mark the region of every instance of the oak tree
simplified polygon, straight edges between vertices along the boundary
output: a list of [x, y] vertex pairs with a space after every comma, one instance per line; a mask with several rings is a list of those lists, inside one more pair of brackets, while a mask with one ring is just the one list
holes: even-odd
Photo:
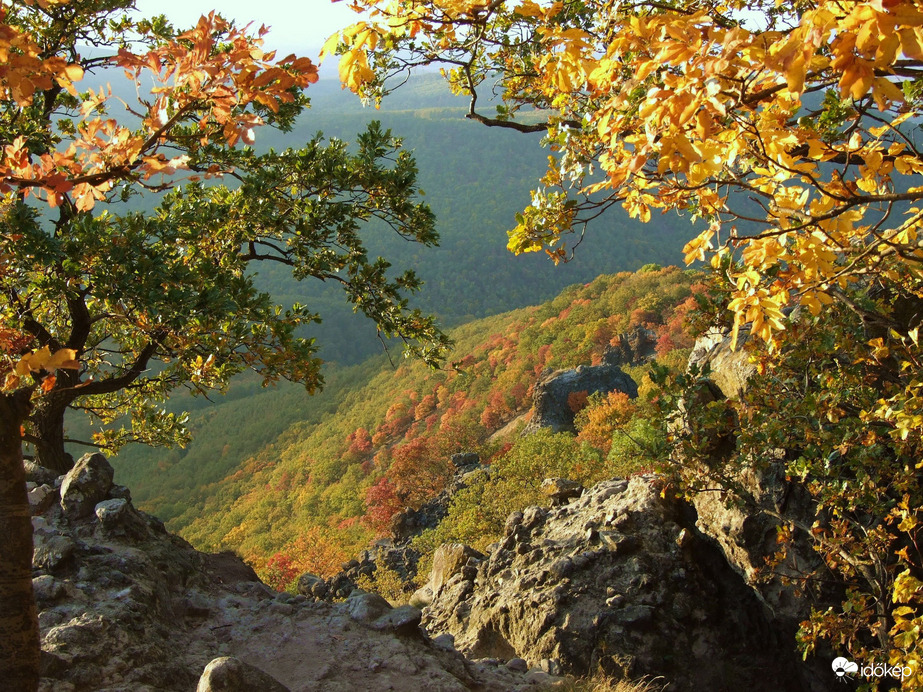
[[[31, 600], [31, 528], [23, 474], [22, 443], [30, 443], [37, 462], [63, 474], [72, 463], [65, 451], [64, 414], [68, 407], [86, 411], [101, 422], [130, 421], [87, 442], [112, 450], [127, 441], [165, 442], [184, 438], [182, 418], [159, 410], [155, 405], [181, 384], [197, 393], [223, 388], [232, 375], [250, 369], [270, 383], [284, 377], [314, 389], [323, 384], [313, 342], [299, 329], [318, 318], [306, 305], [280, 306], [254, 286], [254, 265], [269, 262], [287, 265], [296, 279], [312, 277], [341, 284], [348, 302], [374, 320], [384, 335], [404, 339], [409, 353], [434, 363], [447, 342], [430, 317], [408, 307], [408, 294], [421, 285], [412, 272], [394, 273], [384, 259], [369, 257], [363, 237], [368, 220], [426, 246], [436, 242], [432, 212], [417, 200], [415, 163], [396, 139], [373, 123], [354, 146], [316, 139], [294, 149], [257, 153], [251, 147], [261, 126], [287, 131], [308, 103], [303, 90], [318, 79], [316, 67], [307, 57], [278, 57], [263, 46], [266, 28], [238, 27], [212, 12], [187, 31], [177, 31], [163, 18], [137, 19], [130, 0], [16, 0], [0, 7], [0, 308], [3, 321], [3, 391], [0, 395], [0, 524], [8, 537], [1, 542], [0, 678], [14, 689], [33, 689], [38, 683], [38, 632]], [[132, 92], [117, 87], [127, 78]]]

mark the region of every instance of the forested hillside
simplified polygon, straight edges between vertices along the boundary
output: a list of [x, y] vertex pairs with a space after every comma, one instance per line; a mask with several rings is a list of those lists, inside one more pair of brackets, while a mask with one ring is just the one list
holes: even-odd
[[[403, 506], [417, 506], [439, 491], [451, 474], [450, 454], [477, 450], [484, 459], [520, 458], [519, 464], [531, 464], [529, 478], [541, 480], [545, 465], [566, 464], [567, 473], [589, 481], [627, 470], [636, 451], [590, 430], [579, 440], [568, 434], [490, 441], [489, 436], [529, 410], [533, 385], [545, 369], [599, 363], [604, 350], [624, 332], [641, 325], [656, 331], [660, 356], [676, 366], [683, 363], [690, 344], [682, 329], [683, 319], [693, 308], [696, 272], [651, 267], [644, 271], [601, 277], [587, 284], [570, 287], [551, 302], [468, 323], [451, 332], [457, 344], [447, 367], [436, 372], [416, 362], [395, 369], [380, 361], [340, 373], [332, 384], [333, 395], [306, 409], [298, 396], [276, 397], [280, 411], [264, 405], [266, 395], [239, 401], [220, 441], [210, 440], [218, 458], [237, 449], [251, 449], [262, 420], [281, 414], [293, 421], [279, 438], [248, 455], [246, 459], [218, 478], [219, 467], [205, 460], [164, 454], [131, 485], [144, 491], [147, 505], [195, 545], [208, 550], [235, 549], [261, 569], [275, 552], [286, 555], [302, 570], [328, 574], [385, 530], [392, 514]], [[499, 496], [496, 512], [485, 511], [483, 522], [505, 513], [512, 496]], [[644, 370], [632, 373], [645, 390]], [[125, 478], [129, 469], [119, 462], [119, 477]], [[607, 411], [613, 402], [593, 402]]]
[[[413, 298], [416, 305], [439, 316], [448, 327], [548, 300], [568, 285], [588, 282], [600, 274], [634, 270], [648, 263], [677, 264], [689, 221], [672, 214], [643, 225], [616, 208], [592, 226], [600, 238], [591, 246], [578, 246], [573, 261], [555, 266], [543, 253], [515, 257], [507, 250], [504, 230], [514, 225], [514, 216], [529, 201], [529, 189], [546, 164], [547, 151], [540, 146], [540, 136], [524, 138], [466, 121], [461, 101], [442, 90], [438, 74], [416, 76], [397, 97], [379, 109], [364, 108], [335, 81], [321, 81], [311, 87], [312, 105], [291, 133], [261, 132], [259, 147], [280, 149], [304, 142], [319, 131], [351, 141], [374, 118], [402, 137], [416, 157], [425, 198], [436, 214], [441, 246], [429, 249], [408, 242], [384, 228], [373, 229], [367, 241], [371, 251], [389, 258], [397, 266], [410, 266], [426, 281], [423, 290]], [[347, 382], [358, 382], [382, 362], [345, 371], [326, 369], [327, 389], [311, 398], [301, 389], [283, 384], [265, 391], [254, 378], [234, 381], [228, 395], [209, 401], [181, 395], [170, 404], [171, 411], [189, 411], [192, 442], [185, 448], [150, 448], [139, 445], [124, 448], [115, 463], [139, 500], [168, 520], [187, 511], [188, 488], [220, 479], [298, 420], [312, 421], [337, 407]], [[383, 350], [372, 323], [345, 305], [339, 285], [292, 281], [283, 265], [271, 264], [259, 269], [260, 285], [282, 303], [300, 302], [321, 313], [324, 323], [306, 328], [318, 339], [321, 356], [340, 365], [353, 365]], [[153, 469], [178, 467], [191, 471], [150, 477]], [[79, 430], [85, 421], [74, 416], [70, 427]]]

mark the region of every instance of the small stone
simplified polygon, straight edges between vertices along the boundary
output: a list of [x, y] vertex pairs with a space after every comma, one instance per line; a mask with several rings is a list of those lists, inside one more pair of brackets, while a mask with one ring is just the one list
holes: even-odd
[[538, 662], [538, 668], [548, 674], [555, 676], [560, 675], [561, 671], [561, 666], [555, 659], [543, 658]]
[[33, 568], [54, 571], [68, 561], [74, 553], [76, 546], [75, 542], [69, 537], [57, 534], [50, 535], [36, 534], [34, 538], [35, 542], [33, 557]]
[[528, 671], [528, 665], [524, 658], [512, 658], [506, 663], [506, 667], [511, 670], [519, 672], [524, 672]]
[[433, 601], [434, 594], [432, 589], [429, 585], [425, 585], [413, 593], [409, 600], [409, 604], [418, 608], [424, 608], [430, 605]]
[[294, 607], [291, 603], [281, 602], [277, 600], [270, 604], [269, 609], [272, 612], [279, 615], [291, 615], [294, 611]]
[[263, 671], [236, 658], [230, 657], [221, 657], [213, 660], [207, 665], [198, 683], [197, 692], [263, 692], [291, 692], [288, 688]]
[[45, 574], [32, 578], [34, 597], [38, 603], [51, 603], [58, 599], [65, 591], [64, 585], [50, 575]]
[[377, 630], [394, 632], [400, 634], [413, 634], [418, 632], [422, 617], [422, 611], [418, 608], [408, 605], [404, 605], [393, 609], [377, 619], [372, 625], [372, 628]]
[[455, 640], [454, 636], [448, 633], [443, 633], [433, 638], [432, 640], [435, 645], [443, 649], [451, 651], [455, 649]]

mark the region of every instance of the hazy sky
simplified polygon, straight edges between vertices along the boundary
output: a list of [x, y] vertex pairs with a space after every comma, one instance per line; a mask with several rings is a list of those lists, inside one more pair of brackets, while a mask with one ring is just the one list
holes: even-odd
[[137, 6], [144, 15], [165, 14], [178, 28], [192, 25], [203, 14], [215, 9], [225, 17], [233, 18], [244, 24], [253, 21], [256, 27], [263, 23], [271, 29], [266, 38], [266, 48], [297, 52], [312, 58], [327, 38], [337, 30], [359, 19], [359, 15], [350, 10], [346, 1], [334, 3], [326, 0], [137, 0]]

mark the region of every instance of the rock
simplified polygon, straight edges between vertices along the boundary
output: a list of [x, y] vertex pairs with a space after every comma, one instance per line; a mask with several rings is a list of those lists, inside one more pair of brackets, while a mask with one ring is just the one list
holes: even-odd
[[378, 630], [384, 630], [406, 635], [419, 633], [419, 627], [422, 617], [422, 610], [411, 605], [402, 605], [381, 616], [372, 623], [372, 628]]
[[738, 400], [746, 389], [748, 381], [756, 372], [756, 366], [749, 361], [747, 353], [741, 348], [748, 338], [748, 332], [742, 329], [739, 333], [737, 350], [731, 350], [731, 336], [727, 331], [715, 328], [710, 330], [697, 339], [689, 358], [689, 365], [697, 367], [701, 373], [709, 369], [708, 378], [714, 382], [726, 398]]
[[51, 485], [43, 484], [28, 491], [28, 499], [32, 515], [35, 516], [42, 514], [49, 508], [56, 498], [57, 492]]
[[61, 506], [67, 516], [72, 519], [78, 519], [92, 515], [96, 504], [106, 499], [110, 490], [114, 473], [113, 468], [102, 454], [97, 453], [84, 455], [65, 476], [61, 486]]
[[638, 365], [652, 360], [656, 355], [657, 336], [653, 331], [642, 327], [636, 327], [633, 331], [619, 335], [615, 344], [607, 348], [603, 355], [603, 362], [609, 365], [619, 366], [632, 365]]
[[527, 663], [524, 659], [516, 657], [509, 660], [506, 664], [507, 668], [517, 671], [523, 672], [527, 672], [529, 668]]
[[660, 676], [676, 690], [806, 690], [807, 675], [791, 639], [779, 637], [764, 606], [711, 543], [696, 530], [692, 509], [669, 494], [662, 498], [660, 480], [654, 475], [602, 482], [565, 506], [549, 510], [527, 508], [500, 544], [496, 544], [473, 572], [456, 571], [443, 588], [434, 590], [434, 602], [424, 610], [423, 627], [430, 635], [452, 634], [458, 650], [473, 658], [524, 659], [539, 667], [542, 675], [581, 674], [599, 668], [616, 679]]
[[462, 453], [452, 454], [450, 457], [451, 462], [455, 468], [463, 472], [469, 470], [473, 467], [480, 465], [480, 457], [478, 453], [468, 452], [470, 453]]
[[118, 485], [113, 485], [109, 492], [109, 498], [119, 498], [124, 499], [130, 502], [132, 499], [130, 490], [126, 486]]
[[[35, 543], [33, 581], [42, 641], [41, 690], [137, 690], [141, 692], [186, 692], [195, 688], [207, 664], [218, 656], [230, 656], [270, 674], [276, 682], [296, 692], [312, 690], [365, 690], [372, 691], [429, 689], [450, 692], [477, 689], [494, 692], [528, 689], [526, 675], [507, 669], [484, 670], [464, 658], [457, 650], [429, 642], [420, 630], [421, 611], [407, 606], [392, 609], [381, 597], [357, 591], [346, 603], [336, 605], [272, 591], [233, 553], [202, 554], [178, 537], [170, 535], [158, 521], [134, 509], [127, 497], [110, 497], [99, 500], [86, 518], [72, 519], [55, 503], [32, 520]], [[280, 689], [264, 677], [242, 689], [265, 690]], [[136, 536], [119, 528], [138, 520], [147, 528]], [[382, 543], [377, 559], [400, 554], [400, 549]], [[370, 551], [356, 561], [362, 569], [376, 551]], [[219, 680], [206, 683], [219, 690]], [[304, 583], [326, 585], [307, 578]]]
[[298, 578], [296, 586], [298, 593], [307, 596], [311, 596], [317, 598], [322, 598], [326, 595], [328, 590], [326, 582], [322, 578], [310, 573], [304, 573]]
[[26, 459], [23, 463], [27, 482], [33, 482], [37, 485], [46, 485], [54, 486], [56, 479], [59, 476], [53, 471]]
[[65, 591], [64, 586], [52, 576], [47, 574], [44, 574], [33, 578], [33, 591], [37, 602], [42, 603], [49, 603], [53, 602], [62, 596]]
[[75, 540], [65, 535], [41, 533], [36, 533], [34, 537], [33, 568], [49, 572], [53, 572], [60, 568], [73, 556], [76, 546]]
[[541, 428], [549, 428], [554, 432], [570, 431], [575, 432], [574, 422], [580, 398], [584, 401], [586, 396], [596, 393], [622, 392], [635, 399], [638, 392], [636, 383], [617, 366], [608, 364], [595, 366], [580, 366], [573, 370], [559, 370], [548, 375], [535, 385], [533, 396], [533, 415], [523, 434], [533, 433]]
[[123, 498], [114, 498], [116, 499], [105, 500], [97, 504], [94, 509], [101, 530], [110, 534], [134, 538], [140, 538], [147, 535], [148, 527], [142, 516], [136, 511], [129, 501]]
[[432, 587], [428, 584], [426, 584], [413, 593], [409, 600], [409, 604], [421, 609], [424, 608], [432, 603], [434, 595]]
[[390, 611], [392, 607], [384, 598], [377, 594], [355, 589], [341, 606], [349, 617], [358, 622], [371, 623]]
[[580, 496], [584, 490], [583, 486], [578, 482], [566, 479], [558, 478], [550, 478], [543, 481], [540, 488], [541, 492], [550, 498], [552, 502], [552, 506], [558, 506]]
[[221, 657], [213, 660], [207, 665], [198, 683], [197, 692], [290, 692], [289, 688], [281, 684], [271, 676], [258, 668], [247, 664], [234, 657]]
[[451, 578], [462, 570], [470, 558], [481, 559], [485, 556], [467, 545], [456, 543], [442, 544], [435, 552], [429, 584], [434, 594], [438, 593]]

